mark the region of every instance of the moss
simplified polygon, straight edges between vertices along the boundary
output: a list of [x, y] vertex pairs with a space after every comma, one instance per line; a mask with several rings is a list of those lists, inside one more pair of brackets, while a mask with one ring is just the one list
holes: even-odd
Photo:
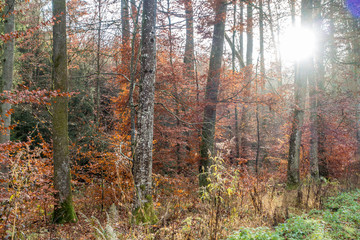
[[288, 182], [286, 186], [286, 189], [290, 191], [298, 189], [300, 185], [300, 183], [292, 182]]
[[70, 223], [74, 223], [78, 221], [73, 205], [72, 198], [70, 195], [65, 201], [55, 207], [53, 214], [52, 222], [57, 224]]
[[158, 219], [155, 213], [153, 205], [152, 196], [150, 195], [146, 195], [147, 202], [142, 205], [144, 206], [136, 208], [133, 212], [133, 216], [132, 221], [136, 224], [144, 223], [145, 224], [154, 224], [158, 222]]

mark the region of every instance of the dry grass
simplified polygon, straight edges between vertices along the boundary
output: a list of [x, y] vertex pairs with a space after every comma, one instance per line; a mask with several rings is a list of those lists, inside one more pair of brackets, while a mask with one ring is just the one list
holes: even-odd
[[[292, 214], [300, 214], [314, 208], [321, 208], [323, 199], [338, 192], [341, 185], [327, 182], [315, 183], [305, 180], [299, 189], [287, 190], [284, 185], [269, 178], [266, 172], [260, 174], [264, 177], [259, 179], [244, 170], [239, 171], [228, 166], [217, 169], [217, 177], [212, 179], [213, 186], [206, 197], [199, 198], [196, 177], [184, 177], [168, 178], [160, 176], [155, 176], [154, 206], [160, 221], [155, 225], [148, 225], [138, 226], [130, 223], [132, 206], [130, 201], [123, 198], [110, 197], [117, 188], [112, 189], [110, 185], [106, 187], [105, 204], [100, 202], [97, 191], [88, 191], [84, 188], [76, 193], [74, 198], [79, 220], [77, 224], [55, 225], [49, 224], [50, 216], [22, 226], [16, 226], [18, 239], [39, 239], [175, 239], [183, 240], [190, 239], [208, 239], [212, 240], [225, 238], [241, 227], [249, 227], [253, 228], [263, 226], [271, 227], [283, 222]], [[101, 205], [105, 207], [101, 212]], [[92, 189], [100, 186], [91, 186]]]

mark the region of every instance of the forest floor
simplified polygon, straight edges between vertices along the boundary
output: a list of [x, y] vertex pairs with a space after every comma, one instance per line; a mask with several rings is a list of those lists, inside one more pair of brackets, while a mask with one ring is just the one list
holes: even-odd
[[[179, 178], [155, 179], [154, 208], [160, 220], [155, 224], [136, 225], [131, 223], [131, 197], [114, 200], [109, 191], [101, 197], [91, 190], [97, 187], [93, 185], [74, 191], [74, 202], [78, 217], [78, 222], [74, 224], [55, 225], [51, 223], [51, 213], [47, 213], [40, 219], [29, 222], [18, 219], [15, 225], [8, 225], [7, 232], [8, 239], [102, 239], [106, 240], [121, 239], [176, 239], [183, 240], [202, 239], [206, 240], [227, 239], [231, 240], [248, 239], [360, 239], [360, 190], [335, 182], [324, 181], [317, 183], [306, 181], [297, 189], [288, 191], [283, 184], [275, 184], [268, 181], [248, 184], [246, 189], [244, 181], [229, 179], [218, 173], [212, 181], [207, 192], [200, 195], [196, 190], [196, 178], [191, 181]], [[98, 191], [102, 190], [98, 184]]]

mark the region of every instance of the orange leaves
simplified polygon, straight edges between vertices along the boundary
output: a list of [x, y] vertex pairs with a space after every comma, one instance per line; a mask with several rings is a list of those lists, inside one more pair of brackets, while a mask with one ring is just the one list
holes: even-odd
[[0, 102], [14, 104], [29, 103], [50, 105], [51, 98], [62, 97], [70, 97], [79, 93], [75, 92], [61, 92], [58, 90], [54, 91], [50, 91], [43, 89], [32, 90], [28, 90], [26, 87], [24, 90], [6, 91], [2, 93], [0, 93]]

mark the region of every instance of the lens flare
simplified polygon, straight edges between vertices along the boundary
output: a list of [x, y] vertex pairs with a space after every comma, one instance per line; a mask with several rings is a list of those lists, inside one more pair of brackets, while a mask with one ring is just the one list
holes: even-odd
[[348, 10], [354, 17], [359, 18], [360, 18], [360, 0], [346, 0], [346, 6]]
[[305, 28], [299, 27], [290, 28], [284, 32], [280, 39], [280, 45], [281, 53], [282, 57], [286, 60], [292, 61], [301, 60], [306, 58], [310, 56], [314, 53], [316, 45], [316, 37], [313, 31]]

